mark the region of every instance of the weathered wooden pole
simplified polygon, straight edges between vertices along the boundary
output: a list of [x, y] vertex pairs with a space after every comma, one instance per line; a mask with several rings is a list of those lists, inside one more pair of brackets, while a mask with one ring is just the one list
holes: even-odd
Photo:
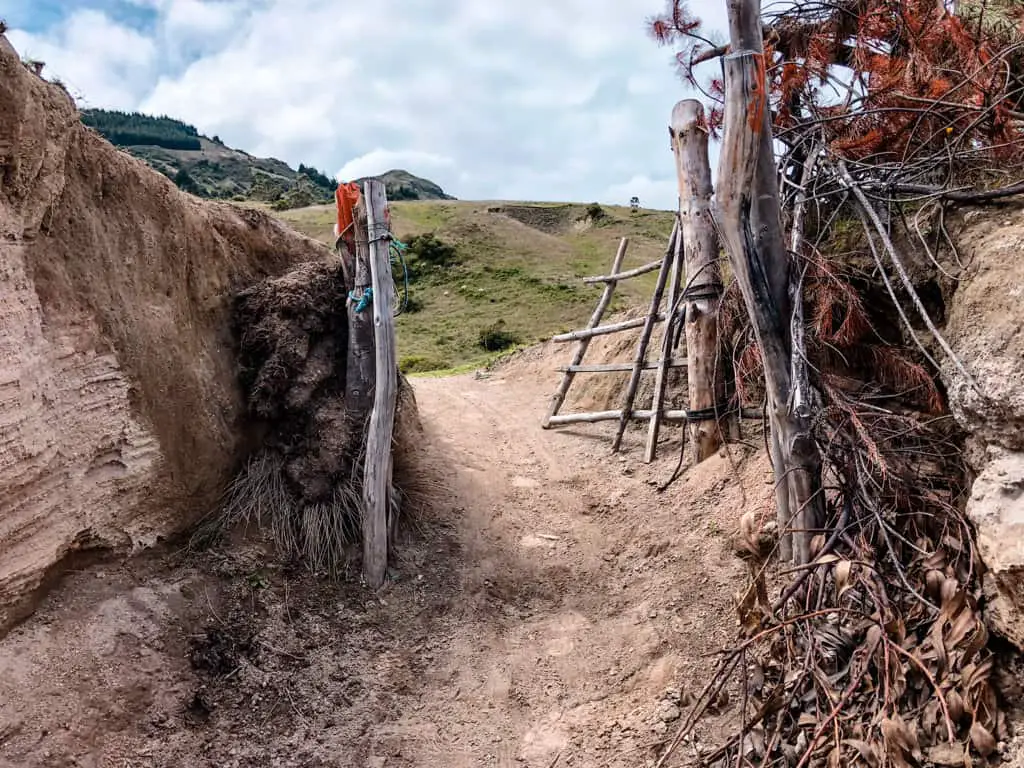
[[724, 406], [726, 393], [724, 367], [720, 352], [717, 316], [723, 291], [719, 258], [719, 242], [711, 210], [712, 182], [708, 151], [709, 134], [703, 106], [698, 100], [686, 99], [677, 103], [672, 112], [670, 131], [679, 187], [679, 211], [683, 236], [686, 280], [683, 296], [688, 369], [688, 398], [690, 410], [712, 414], [707, 418], [689, 422], [690, 442], [694, 463], [699, 463], [714, 454], [723, 442], [721, 425], [727, 418], [725, 413], [714, 414], [715, 409]]
[[649, 311], [644, 321], [637, 349], [633, 371], [627, 386], [624, 398], [620, 421], [612, 446], [612, 453], [618, 452], [627, 426], [633, 411], [633, 407], [641, 376], [646, 364], [647, 349], [655, 324], [666, 317], [660, 310], [666, 284], [672, 268], [673, 256], [680, 233], [677, 221], [672, 232], [651, 300]]
[[369, 308], [372, 295], [371, 284], [370, 255], [365, 199], [361, 196], [354, 212], [352, 240], [353, 240], [354, 256], [351, 270], [352, 284], [347, 304], [348, 342], [346, 365], [346, 392], [345, 397], [346, 417], [351, 434], [357, 436], [354, 443], [360, 447], [373, 404], [374, 382], [374, 331], [372, 315]]
[[[558, 389], [552, 399], [552, 403], [541, 427], [548, 430], [551, 418], [557, 415], [563, 403], [576, 372], [575, 368], [581, 365], [593, 336], [585, 336], [580, 339], [568, 370], [565, 371]], [[591, 330], [598, 326], [611, 301], [618, 279], [605, 280], [605, 286], [599, 302], [592, 315], [586, 329]], [[618, 273], [627, 250], [629, 241], [627, 237], [623, 237], [614, 258], [611, 270], [612, 276]]]
[[386, 218], [387, 203], [384, 184], [376, 180], [365, 181], [363, 198], [366, 202], [369, 241], [375, 359], [375, 390], [367, 437], [363, 489], [364, 512], [362, 523], [364, 547], [364, 575], [370, 587], [376, 589], [384, 583], [387, 568], [388, 524], [392, 478], [392, 446], [398, 387], [398, 372], [393, 314], [394, 294], [390, 263], [390, 235]]
[[784, 558], [788, 547], [785, 540], [792, 530], [792, 557], [800, 565], [810, 560], [810, 540], [824, 519], [820, 487], [821, 459], [809, 428], [811, 396], [804, 382], [791, 376], [793, 356], [805, 354], [803, 349], [793, 349], [789, 284], [789, 258], [783, 236], [769, 116], [759, 0], [728, 0], [731, 52], [725, 58], [725, 128], [719, 168], [718, 211], [719, 224], [735, 276], [744, 298], [763, 360], [771, 428], [778, 511]]
[[663, 328], [661, 358], [655, 366], [655, 380], [651, 406], [652, 414], [648, 427], [648, 432], [645, 448], [644, 461], [649, 464], [655, 459], [660, 430], [669, 370], [672, 366], [671, 354], [672, 350], [674, 314], [679, 310], [677, 306], [682, 270], [683, 272], [682, 235], [676, 238], [675, 249], [671, 256], [672, 262], [671, 273], [669, 278], [666, 315], [667, 320]]

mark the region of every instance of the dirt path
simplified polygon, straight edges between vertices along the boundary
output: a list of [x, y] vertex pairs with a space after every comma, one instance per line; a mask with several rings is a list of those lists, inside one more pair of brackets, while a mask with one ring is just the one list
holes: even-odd
[[441, 457], [449, 491], [442, 506], [403, 549], [392, 583], [376, 598], [354, 580], [338, 588], [304, 573], [285, 572], [254, 545], [188, 557], [166, 555], [75, 573], [26, 624], [0, 642], [0, 766], [345, 766], [459, 768], [482, 766], [641, 766], [673, 726], [682, 689], [699, 687], [710, 663], [704, 657], [733, 632], [731, 596], [742, 576], [726, 542], [741, 509], [763, 503], [766, 492], [759, 463], [746, 462], [738, 482], [728, 460], [716, 457], [660, 495], [653, 486], [673, 469], [674, 455], [650, 467], [637, 463], [638, 443], [629, 444], [625, 461], [609, 456], [607, 430], [544, 432], [537, 426], [551, 388], [547, 361], [526, 359], [486, 377], [416, 380], [416, 391], [427, 434]]

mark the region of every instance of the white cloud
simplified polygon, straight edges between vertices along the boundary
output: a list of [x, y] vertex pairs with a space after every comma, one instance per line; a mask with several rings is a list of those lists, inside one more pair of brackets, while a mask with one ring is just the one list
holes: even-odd
[[440, 173], [450, 175], [456, 164], [452, 158], [426, 152], [412, 151], [391, 151], [378, 148], [348, 162], [337, 171], [336, 177], [341, 180], [348, 180], [380, 174], [393, 169], [406, 169], [415, 168], [420, 175], [435, 174], [434, 181], [441, 182]]
[[86, 105], [128, 109], [136, 107], [150, 80], [157, 60], [157, 47], [153, 40], [128, 27], [113, 22], [105, 15], [95, 10], [80, 10], [72, 13], [46, 35], [31, 34], [15, 29], [7, 33], [10, 41], [20, 54], [46, 63], [46, 73], [60, 78], [74, 95], [80, 95]]
[[216, 37], [232, 29], [244, 13], [245, 7], [243, 3], [226, 1], [210, 2], [202, 2], [198, 0], [169, 0], [162, 3], [159, 10], [163, 11], [167, 27], [174, 32], [179, 34], [200, 35], [206, 37]]
[[[645, 34], [645, 18], [663, 9], [664, 0], [518, 0], [493, 4], [472, 0], [378, 0], [369, 6], [325, 0], [129, 0], [154, 10], [158, 20], [147, 36], [103, 20], [120, 38], [80, 35], [66, 22], [44, 34], [21, 39], [45, 48], [51, 68], [85, 94], [90, 104], [129, 107], [176, 116], [251, 153], [340, 170], [347, 177], [398, 167], [433, 178], [461, 198], [592, 199], [637, 194], [648, 205], [675, 206], [673, 165], [665, 131], [673, 104], [687, 95], [673, 68], [671, 51], [660, 48]], [[695, 9], [720, 27], [725, 5], [719, 0], [694, 0]]]

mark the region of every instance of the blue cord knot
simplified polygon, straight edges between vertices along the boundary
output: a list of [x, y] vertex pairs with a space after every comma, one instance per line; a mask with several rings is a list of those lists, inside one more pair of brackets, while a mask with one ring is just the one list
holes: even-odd
[[349, 300], [356, 302], [355, 312], [359, 313], [365, 310], [372, 300], [373, 292], [372, 287], [367, 287], [360, 298], [354, 295], [354, 291], [350, 291], [348, 295]]

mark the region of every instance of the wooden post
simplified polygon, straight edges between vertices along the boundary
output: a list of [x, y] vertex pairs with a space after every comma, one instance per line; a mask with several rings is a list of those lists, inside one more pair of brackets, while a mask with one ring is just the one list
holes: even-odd
[[[565, 371], [558, 389], [553, 397], [550, 408], [542, 424], [542, 428], [549, 429], [551, 417], [557, 415], [564, 401], [575, 374], [574, 368], [581, 365], [590, 342], [593, 336], [585, 336], [580, 339], [569, 369]], [[617, 284], [616, 278], [605, 281], [604, 290], [587, 326], [587, 330], [591, 330], [597, 327], [610, 303]], [[623, 237], [620, 241], [611, 269], [612, 276], [618, 273], [627, 250], [629, 241], [627, 237]]]
[[[719, 263], [719, 242], [711, 212], [712, 181], [708, 153], [709, 134], [703, 107], [698, 100], [688, 99], [677, 103], [673, 109], [670, 130], [679, 187], [679, 211], [684, 243], [685, 271], [687, 279], [684, 295], [688, 374], [688, 408], [693, 411], [707, 411], [723, 404], [726, 396], [724, 366], [720, 353], [717, 315], [723, 290]], [[723, 443], [721, 420], [727, 418], [723, 415], [689, 423], [690, 442], [695, 465], [713, 455]]]
[[784, 537], [795, 525], [797, 532], [792, 536], [793, 558], [800, 565], [810, 561], [810, 540], [824, 519], [820, 487], [821, 458], [809, 428], [810, 392], [800, 391], [804, 383], [791, 378], [792, 356], [805, 354], [802, 349], [793, 349], [789, 287], [789, 259], [782, 232], [778, 185], [774, 165], [759, 0], [728, 0], [731, 52], [725, 59], [725, 129], [719, 170], [718, 211], [720, 226], [736, 279], [744, 298], [763, 360], [771, 426], [777, 502], [779, 506], [780, 535]]
[[394, 293], [390, 264], [390, 235], [386, 218], [387, 203], [384, 184], [376, 180], [368, 180], [364, 185], [367, 214], [367, 230], [369, 237], [371, 280], [373, 289], [372, 306], [375, 347], [375, 394], [367, 437], [363, 490], [364, 511], [362, 524], [364, 547], [363, 571], [369, 587], [376, 589], [384, 584], [387, 565], [388, 525], [392, 476], [392, 445], [398, 386], [398, 373], [393, 313]]
[[364, 301], [360, 308], [361, 301], [371, 285], [370, 255], [365, 198], [361, 198], [355, 209], [353, 225], [354, 255], [352, 269], [353, 283], [347, 304], [348, 334], [348, 344], [346, 364], [346, 389], [345, 398], [346, 418], [355, 445], [362, 446], [367, 424], [373, 404], [374, 384], [374, 330], [372, 314]]
[[667, 320], [663, 329], [662, 342], [662, 356], [656, 368], [655, 381], [651, 407], [652, 415], [649, 424], [644, 459], [646, 463], [651, 463], [656, 456], [657, 444], [660, 432], [663, 406], [669, 371], [672, 366], [672, 358], [673, 323], [678, 309], [677, 302], [679, 294], [682, 266], [682, 249], [683, 237], [676, 237], [676, 246], [671, 256], [672, 262], [667, 303], [665, 312]]
[[637, 349], [634, 368], [624, 398], [620, 421], [612, 446], [612, 453], [618, 452], [627, 425], [629, 421], [640, 380], [646, 362], [647, 348], [655, 323], [666, 317], [659, 310], [668, 276], [671, 270], [673, 256], [680, 233], [678, 220], [673, 229], [651, 301], [648, 314], [644, 320], [643, 327]]

